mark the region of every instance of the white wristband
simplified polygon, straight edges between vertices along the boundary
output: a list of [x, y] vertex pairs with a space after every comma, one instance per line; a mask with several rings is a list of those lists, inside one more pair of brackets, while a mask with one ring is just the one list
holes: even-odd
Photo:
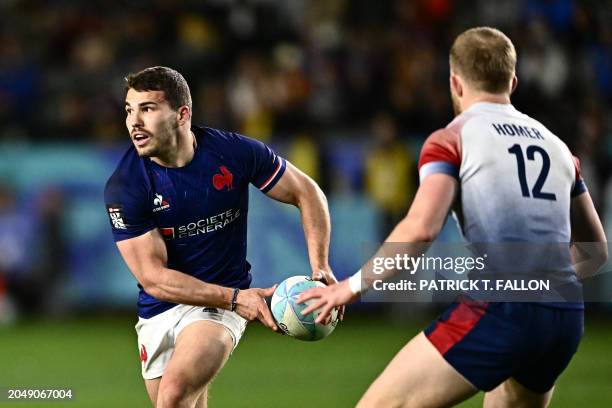
[[362, 287], [361, 270], [358, 271], [358, 272], [351, 276], [348, 280], [349, 287], [353, 294], [357, 294], [362, 292]]

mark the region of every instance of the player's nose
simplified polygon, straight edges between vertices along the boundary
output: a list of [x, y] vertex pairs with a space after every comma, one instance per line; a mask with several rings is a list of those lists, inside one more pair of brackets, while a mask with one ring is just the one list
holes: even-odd
[[131, 129], [142, 127], [144, 124], [142, 117], [139, 112], [134, 112], [134, 113], [130, 115], [127, 119], [128, 127]]

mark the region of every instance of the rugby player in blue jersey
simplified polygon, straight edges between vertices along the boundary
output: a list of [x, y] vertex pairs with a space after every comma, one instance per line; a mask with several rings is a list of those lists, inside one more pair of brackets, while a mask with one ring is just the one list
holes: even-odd
[[128, 76], [125, 104], [127, 128], [133, 143], [106, 184], [105, 199], [114, 237], [120, 253], [139, 283], [137, 330], [143, 378], [151, 401], [155, 407], [207, 407], [208, 384], [220, 370], [239, 341], [248, 321], [259, 320], [273, 331], [278, 330], [264, 299], [275, 289], [249, 288], [251, 281], [250, 266], [246, 259], [248, 197], [249, 183], [274, 199], [300, 208], [313, 278], [334, 284], [336, 280], [328, 264], [330, 224], [326, 198], [315, 182], [262, 143], [234, 133], [192, 125], [192, 102], [188, 85], [180, 73], [165, 67], [152, 67]]

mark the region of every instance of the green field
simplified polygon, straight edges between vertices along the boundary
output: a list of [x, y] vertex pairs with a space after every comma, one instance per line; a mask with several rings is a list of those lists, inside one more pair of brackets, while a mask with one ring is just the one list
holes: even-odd
[[[250, 408], [265, 407], [351, 407], [399, 348], [423, 326], [415, 324], [407, 326], [369, 320], [358, 320], [351, 315], [329, 339], [316, 343], [305, 343], [272, 333], [257, 324], [251, 325], [224, 370], [213, 383], [210, 402], [212, 407]], [[140, 367], [132, 318], [117, 317], [91, 318], [60, 322], [27, 322], [11, 328], [0, 329], [0, 388], [73, 388], [75, 397], [72, 402], [18, 403], [0, 402], [0, 408], [12, 406], [21, 407], [147, 407], [148, 401], [140, 376]], [[612, 326], [609, 321], [594, 322], [592, 318], [587, 324], [586, 333], [578, 353], [559, 382], [551, 407], [612, 407]], [[465, 403], [461, 407], [481, 406], [482, 394]]]

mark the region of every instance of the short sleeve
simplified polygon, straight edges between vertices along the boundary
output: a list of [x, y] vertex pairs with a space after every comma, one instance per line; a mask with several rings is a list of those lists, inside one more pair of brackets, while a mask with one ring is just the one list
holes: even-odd
[[580, 163], [579, 159], [575, 156], [572, 156], [575, 170], [575, 177], [574, 186], [571, 193], [571, 197], [575, 197], [587, 191], [587, 186], [583, 179], [581, 174]]
[[113, 235], [115, 242], [139, 236], [155, 228], [156, 226], [150, 213], [149, 198], [145, 188], [132, 188], [119, 180], [115, 177], [111, 177], [111, 179], [107, 182], [104, 195], [108, 215]]
[[247, 166], [246, 171], [249, 176], [249, 181], [261, 191], [265, 193], [272, 189], [282, 176], [286, 168], [286, 161], [265, 144], [259, 141], [241, 135], [237, 135], [243, 155], [246, 156], [245, 162]]
[[461, 151], [459, 135], [448, 129], [439, 129], [428, 137], [425, 142], [421, 151], [418, 167], [420, 180], [422, 181], [429, 175], [438, 173], [447, 174], [459, 179], [459, 171], [461, 163]]

